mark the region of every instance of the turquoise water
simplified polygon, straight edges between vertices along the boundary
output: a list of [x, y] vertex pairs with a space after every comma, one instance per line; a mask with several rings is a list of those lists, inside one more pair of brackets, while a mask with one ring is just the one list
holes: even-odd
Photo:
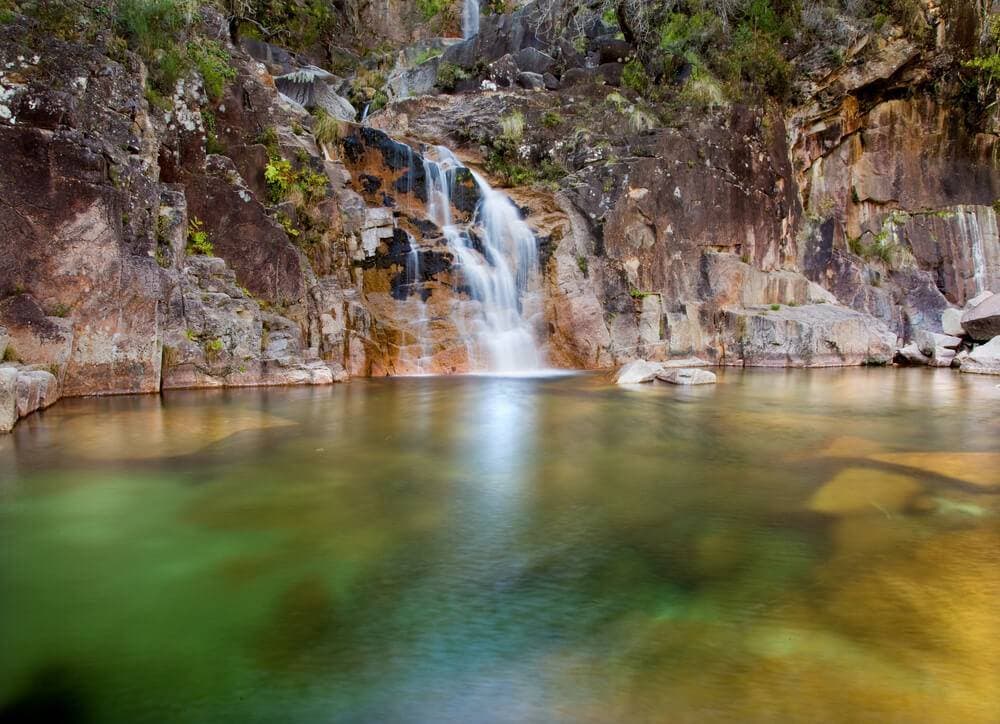
[[0, 446], [0, 721], [159, 722], [411, 722], [1000, 721], [1000, 617], [1000, 437], [998, 380], [939, 370], [725, 371], [716, 387], [619, 389], [595, 375], [545, 379], [435, 378], [359, 381], [329, 388], [175, 392], [162, 396], [67, 400], [23, 422]]

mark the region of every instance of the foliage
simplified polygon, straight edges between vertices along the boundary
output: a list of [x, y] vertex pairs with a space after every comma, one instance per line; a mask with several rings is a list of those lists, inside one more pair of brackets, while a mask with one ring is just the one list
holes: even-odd
[[514, 111], [500, 118], [501, 135], [504, 139], [511, 142], [518, 143], [523, 139], [525, 124], [525, 116], [519, 111]]
[[432, 47], [419, 52], [413, 62], [415, 66], [420, 65], [434, 58], [441, 56], [443, 52], [440, 48]]
[[316, 108], [313, 113], [313, 134], [317, 142], [322, 146], [333, 146], [339, 143], [342, 133], [341, 125], [339, 120], [331, 116], [323, 108]]
[[207, 231], [204, 229], [203, 222], [195, 216], [188, 223], [186, 250], [187, 254], [212, 255], [214, 250]]
[[225, 154], [225, 147], [218, 141], [217, 132], [216, 119], [213, 113], [206, 109], [202, 109], [201, 114], [202, 122], [205, 133], [206, 143], [206, 154]]
[[441, 90], [448, 91], [454, 90], [460, 81], [466, 80], [471, 77], [468, 72], [460, 66], [449, 62], [442, 62], [438, 67], [436, 84]]
[[[337, 27], [334, 4], [328, 0], [242, 0], [248, 7], [249, 12], [238, 13], [245, 18], [252, 19], [268, 30], [267, 40], [298, 51], [306, 50], [326, 43], [336, 37]], [[259, 26], [245, 26], [246, 31], [253, 34], [259, 30]]]
[[635, 58], [626, 63], [623, 68], [621, 80], [623, 86], [636, 92], [641, 95], [645, 95], [649, 93], [651, 85], [651, 81], [644, 67], [640, 61]]
[[221, 98], [226, 83], [236, 78], [236, 70], [230, 63], [230, 57], [228, 52], [222, 44], [217, 41], [199, 39], [188, 44], [188, 53], [198, 71], [202, 77], [206, 93], [211, 100], [217, 101]]
[[417, 6], [425, 20], [430, 20], [441, 13], [449, 5], [448, 0], [417, 0]]
[[555, 128], [562, 124], [564, 119], [559, 113], [553, 111], [549, 111], [544, 113], [541, 119], [542, 125], [546, 128]]
[[1000, 102], [995, 96], [994, 87], [1000, 85], [1000, 14], [991, 17], [987, 29], [987, 36], [980, 49], [983, 53], [963, 63], [964, 67], [975, 71], [980, 92], [986, 99], [993, 99], [987, 104], [991, 107]]
[[304, 165], [297, 169], [293, 167], [291, 162], [282, 158], [275, 158], [268, 162], [265, 168], [265, 180], [267, 185], [269, 197], [272, 203], [279, 203], [287, 198], [294, 192], [304, 205], [308, 206], [325, 197], [328, 189], [328, 179], [325, 174], [319, 173]]

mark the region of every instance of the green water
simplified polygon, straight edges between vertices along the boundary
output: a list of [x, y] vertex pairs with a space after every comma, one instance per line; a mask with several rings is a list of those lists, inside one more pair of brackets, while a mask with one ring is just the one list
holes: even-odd
[[165, 396], [64, 400], [0, 441], [0, 721], [147, 722], [887, 722], [1000, 722], [1000, 390], [997, 379], [930, 370], [856, 370], [725, 372], [716, 387], [619, 389], [594, 376], [541, 379], [431, 378], [355, 382], [330, 388], [177, 392]]

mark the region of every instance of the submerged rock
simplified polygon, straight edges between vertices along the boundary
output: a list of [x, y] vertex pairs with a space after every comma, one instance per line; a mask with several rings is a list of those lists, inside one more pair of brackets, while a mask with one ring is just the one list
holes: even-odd
[[917, 480], [911, 476], [887, 472], [874, 468], [858, 468], [844, 469], [822, 486], [809, 501], [809, 509], [817, 512], [836, 515], [863, 513], [888, 514], [903, 509], [911, 498], [923, 490]]

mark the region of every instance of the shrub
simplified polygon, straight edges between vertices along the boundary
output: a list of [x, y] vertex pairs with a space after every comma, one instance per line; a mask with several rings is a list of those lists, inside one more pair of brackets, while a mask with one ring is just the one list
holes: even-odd
[[417, 6], [425, 20], [430, 20], [442, 12], [447, 6], [447, 0], [417, 0]]
[[621, 81], [623, 86], [632, 90], [641, 95], [647, 95], [650, 89], [651, 82], [643, 64], [636, 59], [631, 59], [623, 68]]
[[206, 93], [211, 100], [217, 101], [221, 98], [226, 83], [236, 78], [236, 70], [230, 63], [230, 56], [222, 44], [216, 41], [201, 39], [188, 44], [188, 50], [189, 54], [202, 77]]
[[525, 123], [524, 115], [519, 111], [514, 111], [500, 118], [500, 124], [502, 137], [507, 140], [515, 143], [520, 142], [523, 138]]
[[313, 129], [313, 134], [317, 142], [322, 146], [335, 145], [340, 141], [342, 130], [339, 120], [329, 115], [326, 111], [321, 108], [317, 108], [313, 113], [314, 118]]
[[188, 254], [209, 255], [213, 254], [213, 246], [210, 240], [208, 232], [204, 229], [202, 221], [195, 216], [188, 223], [186, 251]]
[[280, 158], [268, 162], [265, 168], [265, 179], [270, 199], [274, 203], [278, 203], [286, 198], [292, 187], [295, 175], [290, 161]]
[[543, 126], [546, 128], [554, 128], [563, 123], [563, 117], [557, 112], [550, 111], [543, 114], [541, 121]]
[[441, 89], [445, 91], [450, 91], [454, 90], [460, 81], [466, 80], [471, 77], [465, 69], [455, 64], [447, 62], [441, 62], [438, 67], [436, 85]]

